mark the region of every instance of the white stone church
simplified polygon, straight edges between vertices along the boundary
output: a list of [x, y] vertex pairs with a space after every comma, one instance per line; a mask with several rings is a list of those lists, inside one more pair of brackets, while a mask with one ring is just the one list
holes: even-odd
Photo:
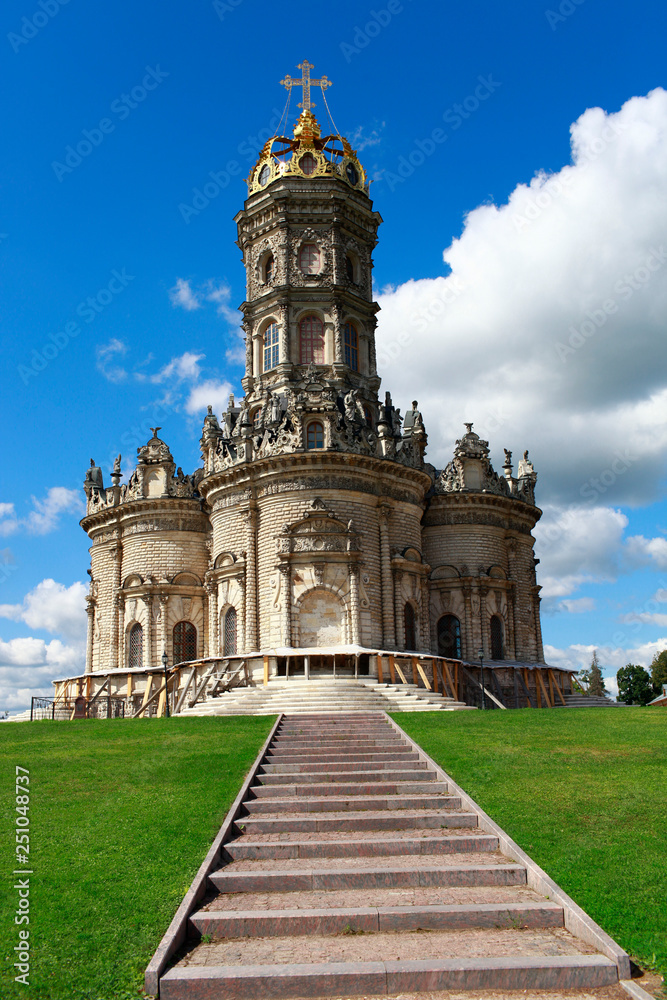
[[447, 467], [440, 471], [425, 461], [427, 434], [416, 400], [401, 414], [388, 391], [381, 394], [375, 343], [378, 307], [372, 296], [373, 252], [382, 220], [371, 201], [366, 173], [349, 141], [338, 134], [324, 135], [309, 105], [308, 64], [304, 65], [304, 92], [303, 108], [291, 134], [267, 141], [248, 179], [248, 198], [235, 218], [247, 281], [246, 301], [240, 306], [246, 349], [242, 399], [231, 397], [225, 413], [205, 416], [201, 440], [202, 467], [184, 475], [158, 432], [138, 451], [137, 464], [127, 483], [122, 483], [119, 460], [108, 485], [92, 460], [85, 481], [87, 512], [81, 523], [92, 541], [86, 674], [124, 675], [158, 668], [164, 652], [170, 665], [206, 659], [244, 657], [252, 677], [284, 674], [286, 657], [298, 672], [306, 654], [355, 654], [363, 672], [376, 675], [376, 653], [478, 664], [481, 654], [506, 690], [517, 670], [534, 695], [542, 691], [532, 674], [544, 667], [532, 530], [541, 514], [534, 497], [536, 474], [525, 452], [515, 475], [509, 450], [501, 474], [490, 465], [488, 444], [468, 424]]

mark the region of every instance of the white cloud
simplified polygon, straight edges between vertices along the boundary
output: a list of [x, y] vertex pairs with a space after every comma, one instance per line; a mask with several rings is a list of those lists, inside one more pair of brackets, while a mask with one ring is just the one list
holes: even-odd
[[378, 145], [382, 140], [382, 133], [387, 122], [381, 122], [375, 121], [370, 125], [360, 125], [353, 129], [349, 136], [350, 144], [355, 148], [358, 153], [369, 147]]
[[649, 565], [653, 568], [660, 570], [667, 570], [667, 539], [663, 537], [656, 537], [648, 539], [641, 535], [628, 537], [627, 544], [627, 553], [629, 561], [635, 566]]
[[[378, 362], [399, 406], [417, 395], [431, 439], [429, 459], [442, 468], [466, 419], [475, 421], [475, 429], [489, 438], [500, 465], [501, 445], [521, 450], [528, 444], [540, 478], [537, 497], [559, 503], [646, 503], [657, 491], [667, 455], [667, 374], [664, 364], [664, 316], [667, 309], [667, 214], [667, 92], [658, 88], [646, 97], [630, 99], [616, 114], [590, 108], [572, 125], [572, 163], [553, 175], [537, 174], [529, 184], [518, 184], [505, 205], [482, 204], [467, 216], [461, 238], [454, 240], [442, 255], [451, 272], [447, 277], [408, 281], [379, 295]], [[557, 345], [577, 343], [563, 358]], [[444, 384], [448, 402], [441, 404]]]
[[596, 609], [596, 599], [584, 597], [584, 598], [564, 600], [557, 605], [557, 610], [573, 614], [587, 613]]
[[22, 709], [30, 706], [30, 696], [53, 696], [51, 680], [57, 677], [82, 672], [85, 666], [85, 647], [86, 625], [85, 599], [86, 589], [83, 583], [77, 582], [67, 587], [51, 579], [45, 579], [26, 595], [21, 604], [0, 606], [0, 617], [24, 623], [31, 629], [42, 630], [60, 636], [49, 641], [31, 636], [19, 637], [4, 641], [0, 639], [0, 709]]
[[216, 310], [219, 315], [223, 316], [227, 323], [234, 327], [240, 327], [240, 315], [239, 310], [230, 306], [231, 294], [231, 288], [224, 282], [217, 283], [211, 279], [206, 285], [205, 299], [216, 304]]
[[590, 667], [593, 652], [597, 651], [600, 666], [604, 677], [615, 676], [618, 669], [629, 663], [637, 664], [648, 668], [655, 654], [667, 648], [667, 636], [654, 641], [642, 643], [636, 646], [614, 646], [579, 644], [573, 644], [565, 648], [544, 644], [545, 660], [550, 664], [574, 671]]
[[22, 603], [17, 605], [0, 605], [0, 617], [26, 623], [31, 629], [44, 630], [51, 633], [62, 634], [72, 639], [81, 640], [86, 636], [86, 616], [85, 605], [86, 587], [82, 582], [76, 582], [68, 588], [52, 579], [45, 579], [26, 595]]
[[170, 379], [178, 381], [186, 380], [193, 381], [199, 379], [201, 372], [199, 362], [205, 358], [205, 354], [196, 354], [192, 352], [185, 352], [185, 353], [172, 359], [157, 373], [148, 378], [153, 383], [161, 383]]
[[233, 386], [227, 381], [218, 381], [214, 379], [210, 379], [192, 387], [185, 408], [188, 413], [194, 414], [206, 411], [208, 405], [212, 406], [214, 411], [226, 410], [229, 396], [233, 391]]
[[535, 550], [540, 562], [538, 569], [538, 581], [543, 587], [542, 594], [544, 598], [563, 597], [571, 593], [584, 582], [609, 581], [617, 578], [622, 551], [624, 531], [628, 524], [628, 518], [618, 510], [605, 507], [587, 507], [578, 505], [562, 508], [555, 505], [544, 505], [544, 515], [535, 528], [536, 545]]
[[97, 368], [106, 379], [113, 383], [118, 383], [124, 381], [127, 377], [127, 371], [121, 366], [113, 363], [113, 359], [117, 357], [124, 357], [128, 350], [127, 345], [123, 342], [116, 338], [112, 338], [107, 344], [98, 346], [96, 350]]
[[65, 513], [84, 513], [85, 509], [80, 491], [61, 487], [51, 487], [43, 499], [32, 497], [32, 508], [25, 517], [19, 517], [15, 510], [15, 505], [10, 503], [0, 503], [0, 535], [9, 535], [21, 530], [26, 530], [29, 534], [40, 535], [48, 533], [56, 528], [61, 515]]
[[170, 300], [173, 306], [183, 308], [187, 311], [193, 311], [201, 308], [202, 304], [199, 296], [197, 292], [193, 290], [188, 280], [177, 278], [176, 283], [169, 291]]

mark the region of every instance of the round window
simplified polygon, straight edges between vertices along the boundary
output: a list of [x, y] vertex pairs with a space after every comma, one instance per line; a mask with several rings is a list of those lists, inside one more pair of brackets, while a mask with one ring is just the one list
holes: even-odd
[[259, 184], [263, 186], [268, 182], [270, 175], [270, 169], [269, 165], [265, 163], [262, 167], [259, 173], [258, 180]]
[[354, 165], [349, 161], [346, 166], [346, 175], [350, 184], [355, 185], [358, 183], [359, 177], [358, 173]]
[[299, 161], [299, 166], [303, 173], [308, 176], [312, 175], [315, 171], [317, 163], [313, 155], [307, 152]]

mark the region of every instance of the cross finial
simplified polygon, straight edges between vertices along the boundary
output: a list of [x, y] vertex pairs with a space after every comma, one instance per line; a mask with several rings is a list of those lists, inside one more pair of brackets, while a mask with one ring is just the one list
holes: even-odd
[[301, 86], [303, 93], [303, 100], [299, 103], [298, 107], [308, 110], [315, 106], [310, 99], [310, 86], [319, 86], [323, 92], [333, 84], [325, 75], [318, 79], [310, 77], [310, 70], [315, 67], [306, 60], [297, 66], [302, 72], [302, 79], [295, 79], [288, 75], [279, 82], [289, 90], [294, 86]]

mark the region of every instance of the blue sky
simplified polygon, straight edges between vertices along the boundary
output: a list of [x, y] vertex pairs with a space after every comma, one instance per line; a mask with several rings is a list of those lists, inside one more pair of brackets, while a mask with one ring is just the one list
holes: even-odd
[[[545, 600], [544, 633], [554, 661], [576, 664], [598, 646], [609, 676], [630, 657], [646, 663], [667, 634], [667, 565], [664, 416], [666, 267], [662, 270], [658, 235], [664, 232], [664, 108], [666, 8], [658, 2], [544, 2], [386, 3], [270, 4], [256, 0], [98, 5], [7, 0], [0, 34], [5, 146], [0, 244], [2, 260], [3, 424], [5, 429], [0, 507], [0, 708], [24, 705], [30, 688], [49, 691], [48, 678], [81, 661], [81, 600], [89, 558], [76, 500], [90, 456], [107, 469], [119, 451], [126, 470], [156, 422], [186, 473], [198, 466], [201, 415], [209, 398], [219, 408], [229, 387], [241, 389], [236, 307], [244, 298], [244, 278], [232, 220], [245, 198], [244, 179], [286, 99], [279, 81], [306, 57], [334, 82], [327, 96], [337, 127], [351, 139], [373, 180], [371, 194], [384, 220], [375, 257], [375, 280], [381, 304], [378, 350], [387, 357], [383, 380], [403, 405], [417, 394], [430, 432], [429, 460], [442, 467], [466, 418], [488, 436], [497, 467], [504, 447], [530, 448], [539, 474], [538, 499], [553, 537], [540, 540]], [[466, 289], [447, 317], [433, 307], [424, 343], [409, 361], [390, 350], [416, 309], [428, 309], [460, 274]], [[610, 296], [620, 309], [563, 359], [557, 350]], [[608, 290], [651, 258], [656, 271], [628, 297]], [[206, 183], [213, 194], [195, 215], [187, 209]], [[544, 179], [575, 179], [566, 197]], [[514, 243], [524, 213], [529, 232], [519, 249]], [[532, 213], [524, 208], [541, 185], [542, 200]], [[325, 113], [319, 92], [314, 90], [315, 114]]]

